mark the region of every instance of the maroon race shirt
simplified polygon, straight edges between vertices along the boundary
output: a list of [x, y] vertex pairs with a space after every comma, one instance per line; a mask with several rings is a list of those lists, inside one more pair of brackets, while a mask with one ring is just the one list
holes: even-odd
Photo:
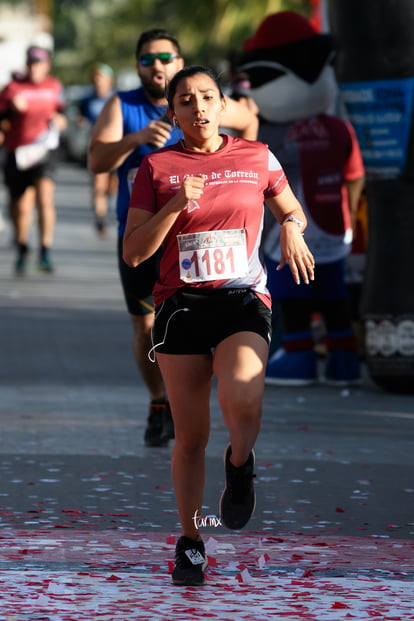
[[11, 124], [10, 130], [6, 131], [4, 146], [11, 151], [15, 151], [17, 147], [32, 143], [43, 133], [48, 130], [50, 122], [56, 113], [64, 109], [63, 89], [60, 81], [49, 75], [40, 83], [33, 83], [25, 79], [11, 81], [0, 94], [0, 114], [3, 114], [9, 110], [11, 102], [17, 94], [24, 98], [28, 105], [27, 110], [23, 113], [12, 113], [10, 118]]
[[[355, 133], [351, 125], [339, 118], [327, 115], [319, 115], [286, 124], [264, 123], [259, 129], [259, 139], [268, 144], [270, 149], [276, 154], [284, 169], [294, 192], [300, 201], [307, 218], [307, 225], [305, 239], [317, 263], [322, 264], [334, 262], [345, 258], [351, 250], [352, 230], [346, 183], [364, 177], [364, 168], [361, 154]], [[280, 227], [275, 225], [268, 234], [264, 244], [264, 251], [275, 261], [280, 261]]]
[[225, 142], [224, 148], [212, 153], [197, 152], [185, 149], [181, 142], [148, 155], [144, 159], [135, 178], [129, 208], [138, 208], [156, 213], [176, 194], [186, 175], [203, 175], [205, 179], [204, 194], [196, 201], [191, 201], [180, 214], [164, 240], [159, 280], [154, 289], [154, 295], [156, 306], [185, 284], [196, 287], [225, 288], [250, 287], [270, 307], [270, 299], [266, 284], [266, 276], [259, 253], [263, 223], [264, 201], [281, 193], [287, 184], [287, 179], [279, 162], [264, 144], [223, 135]]

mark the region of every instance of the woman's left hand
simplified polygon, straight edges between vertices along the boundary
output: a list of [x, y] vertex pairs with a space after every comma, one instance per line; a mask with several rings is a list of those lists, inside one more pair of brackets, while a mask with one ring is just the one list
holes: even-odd
[[300, 230], [296, 223], [293, 222], [282, 225], [280, 238], [281, 246], [281, 259], [277, 270], [282, 269], [287, 263], [289, 266], [296, 284], [300, 284], [302, 278], [303, 282], [307, 284], [314, 279], [314, 271], [315, 263], [314, 258], [308, 247]]

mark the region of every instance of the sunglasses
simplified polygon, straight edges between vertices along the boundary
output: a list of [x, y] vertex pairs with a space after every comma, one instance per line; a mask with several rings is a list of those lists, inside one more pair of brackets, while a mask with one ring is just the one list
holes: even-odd
[[149, 66], [153, 65], [156, 59], [160, 60], [162, 64], [169, 64], [175, 59], [179, 57], [176, 54], [165, 52], [163, 53], [146, 53], [141, 55], [138, 59], [140, 64], [144, 66]]

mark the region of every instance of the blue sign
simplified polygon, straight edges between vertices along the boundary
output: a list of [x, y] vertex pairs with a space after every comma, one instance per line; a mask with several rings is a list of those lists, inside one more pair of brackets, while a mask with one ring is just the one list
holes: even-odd
[[357, 135], [363, 158], [367, 177], [384, 179], [397, 178], [404, 172], [410, 135], [414, 93], [414, 78], [362, 82], [340, 83], [339, 87], [345, 104], [350, 121], [354, 127]]

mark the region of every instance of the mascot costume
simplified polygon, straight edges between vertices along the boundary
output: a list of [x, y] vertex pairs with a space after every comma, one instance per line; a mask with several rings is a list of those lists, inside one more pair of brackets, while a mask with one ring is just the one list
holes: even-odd
[[318, 367], [311, 321], [313, 313], [322, 315], [326, 333], [326, 360], [323, 380], [334, 385], [348, 385], [361, 381], [357, 339], [353, 329], [351, 308], [345, 278], [345, 261], [352, 247], [352, 214], [356, 212], [364, 180], [364, 170], [360, 151], [353, 128], [340, 117], [332, 114], [337, 100], [337, 89], [332, 62], [334, 54], [330, 35], [318, 33], [305, 18], [294, 12], [284, 11], [266, 17], [252, 37], [246, 41], [238, 60], [238, 68], [250, 81], [250, 94], [259, 109], [260, 126], [258, 139], [267, 144], [283, 166], [290, 183], [306, 214], [308, 222], [304, 237], [316, 260], [315, 280], [309, 284], [295, 285], [288, 267], [276, 272], [280, 257], [280, 225], [272, 223], [265, 227], [263, 246], [268, 272], [268, 285], [274, 305], [278, 306], [282, 333], [281, 346], [269, 358], [266, 373], [266, 383], [284, 385], [308, 385], [318, 380]]

